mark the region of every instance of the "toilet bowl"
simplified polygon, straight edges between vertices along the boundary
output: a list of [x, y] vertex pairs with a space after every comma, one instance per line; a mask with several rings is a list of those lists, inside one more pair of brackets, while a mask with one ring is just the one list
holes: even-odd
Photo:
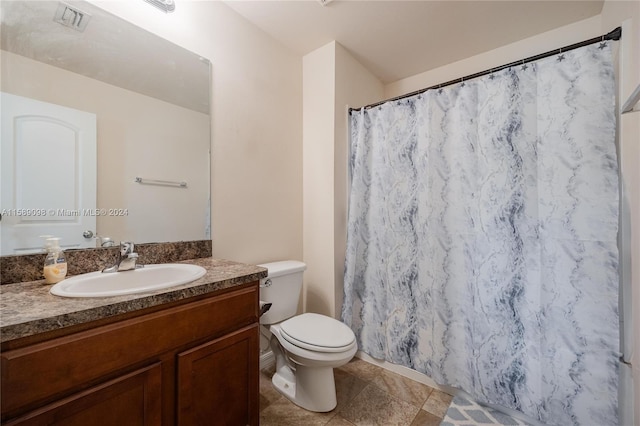
[[258, 265], [269, 269], [268, 277], [262, 280], [260, 286], [260, 299], [264, 302], [272, 303], [270, 310], [262, 316], [260, 322], [271, 334], [270, 345], [276, 360], [276, 370], [271, 381], [277, 390], [297, 405], [310, 411], [325, 412], [333, 410], [337, 404], [333, 369], [349, 362], [357, 351], [356, 339], [351, 329], [339, 321], [330, 317], [314, 313], [295, 315], [302, 283], [302, 273], [306, 267], [305, 263], [294, 261], [285, 261]]

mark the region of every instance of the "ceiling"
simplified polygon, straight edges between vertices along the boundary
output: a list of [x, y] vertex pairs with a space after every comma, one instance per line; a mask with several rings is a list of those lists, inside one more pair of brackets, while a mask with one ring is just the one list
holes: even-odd
[[517, 0], [507, 1], [460, 1], [456, 0], [434, 1], [426, 0], [422, 1], [330, 0], [324, 7], [319, 0], [264, 0], [260, 1], [226, 1], [227, 5], [297, 54], [304, 55], [334, 40], [340, 43], [364, 66], [386, 84], [533, 36], [537, 34], [600, 14], [604, 0], [592, 1], [573, 0], [569, 1], [548, 0], [532, 1]]

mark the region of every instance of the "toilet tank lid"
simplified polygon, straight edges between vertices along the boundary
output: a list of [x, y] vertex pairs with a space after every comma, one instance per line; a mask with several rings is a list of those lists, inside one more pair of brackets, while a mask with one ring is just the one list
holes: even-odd
[[306, 264], [302, 262], [298, 261], [290, 260], [285, 261], [281, 261], [262, 264], [256, 265], [268, 269], [268, 277], [272, 278], [283, 275], [288, 274], [304, 271], [306, 268]]

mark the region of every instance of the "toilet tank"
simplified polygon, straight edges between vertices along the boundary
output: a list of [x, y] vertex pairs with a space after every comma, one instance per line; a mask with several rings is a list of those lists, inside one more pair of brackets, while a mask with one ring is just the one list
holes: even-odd
[[303, 281], [303, 273], [306, 268], [306, 264], [298, 261], [288, 260], [262, 264], [260, 266], [268, 269], [268, 276], [260, 281], [260, 301], [265, 302], [272, 303], [271, 308], [265, 314], [260, 317], [260, 324], [274, 324], [285, 320], [296, 315]]

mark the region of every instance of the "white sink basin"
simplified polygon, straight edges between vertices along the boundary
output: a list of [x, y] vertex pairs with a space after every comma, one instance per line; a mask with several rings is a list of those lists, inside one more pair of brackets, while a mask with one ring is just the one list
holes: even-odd
[[115, 296], [139, 293], [161, 289], [188, 283], [197, 280], [205, 274], [206, 270], [200, 266], [188, 264], [159, 264], [157, 265], [146, 265], [142, 268], [135, 270], [109, 273], [95, 272], [74, 276], [57, 283], [50, 289], [50, 293], [58, 296], [83, 298], [90, 297], [100, 297]]

